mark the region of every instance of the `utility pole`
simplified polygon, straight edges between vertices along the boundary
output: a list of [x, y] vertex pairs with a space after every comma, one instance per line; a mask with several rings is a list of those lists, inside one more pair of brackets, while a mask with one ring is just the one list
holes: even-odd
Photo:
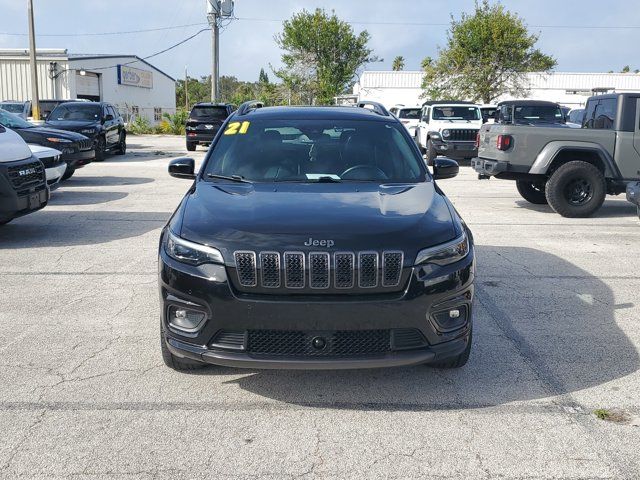
[[29, 51], [30, 63], [31, 85], [31, 94], [32, 116], [35, 121], [40, 119], [39, 99], [38, 80], [36, 58], [36, 52], [35, 33], [33, 9], [33, 0], [28, 0], [28, 10], [29, 32]]
[[187, 112], [189, 111], [189, 107], [188, 88], [188, 79], [187, 68], [185, 65], [185, 84], [184, 82], [185, 90], [185, 108]]
[[231, 18], [233, 14], [234, 4], [234, 0], [207, 0], [207, 18], [210, 25], [212, 33], [212, 65], [211, 88], [211, 99], [214, 103], [220, 101], [219, 49], [219, 41], [220, 25], [222, 20]]

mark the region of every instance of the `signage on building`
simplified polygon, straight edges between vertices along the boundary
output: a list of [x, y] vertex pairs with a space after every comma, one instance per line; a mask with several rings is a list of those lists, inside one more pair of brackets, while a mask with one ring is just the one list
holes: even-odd
[[118, 65], [117, 70], [118, 84], [127, 85], [145, 88], [153, 88], [153, 74], [151, 71], [143, 70], [124, 65]]

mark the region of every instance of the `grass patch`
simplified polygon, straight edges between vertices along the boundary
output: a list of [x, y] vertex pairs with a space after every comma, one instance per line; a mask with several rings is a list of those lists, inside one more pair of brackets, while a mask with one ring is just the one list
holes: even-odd
[[628, 424], [631, 420], [630, 415], [623, 411], [619, 410], [599, 409], [592, 411], [596, 417], [601, 420], [611, 422], [622, 424]]

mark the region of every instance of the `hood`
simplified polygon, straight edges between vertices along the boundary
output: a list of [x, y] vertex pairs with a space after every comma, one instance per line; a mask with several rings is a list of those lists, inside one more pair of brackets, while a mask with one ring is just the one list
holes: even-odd
[[[80, 141], [88, 139], [83, 135], [78, 133], [45, 126], [40, 126], [23, 130], [30, 133], [37, 134], [44, 137], [51, 136], [66, 139], [73, 141]], [[82, 128], [87, 128], [87, 126], [83, 124]]]
[[28, 146], [31, 151], [33, 155], [40, 159], [45, 158], [58, 156], [62, 155], [62, 152], [56, 149], [51, 148], [39, 145], [28, 144]]
[[0, 162], [8, 162], [22, 160], [31, 158], [32, 154], [30, 149], [21, 137], [16, 133], [8, 128], [0, 127]]
[[[234, 184], [199, 181], [180, 206], [182, 215], [176, 215], [171, 228], [183, 238], [199, 243], [213, 246], [221, 250], [225, 258], [230, 258], [234, 250], [325, 251], [403, 250], [407, 256], [414, 256], [420, 249], [442, 243], [454, 238], [456, 234], [452, 216], [444, 199], [435, 189], [433, 181], [417, 184], [384, 186], [363, 183], [323, 184]], [[334, 242], [332, 248], [312, 245], [316, 241]]]
[[95, 121], [64, 120], [50, 120], [45, 123], [45, 127], [51, 127], [49, 128], [77, 131], [88, 128], [93, 127], [97, 127], [99, 124]]

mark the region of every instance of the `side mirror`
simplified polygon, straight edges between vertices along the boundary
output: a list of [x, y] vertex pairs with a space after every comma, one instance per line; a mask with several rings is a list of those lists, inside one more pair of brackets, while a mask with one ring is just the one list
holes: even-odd
[[172, 177], [186, 179], [195, 179], [195, 163], [194, 159], [187, 157], [182, 157], [170, 161], [168, 168], [168, 172]]
[[433, 165], [433, 178], [437, 180], [444, 179], [452, 178], [458, 175], [459, 171], [459, 166], [457, 162], [453, 160], [446, 158], [435, 158]]
[[107, 114], [104, 118], [105, 121], [112, 121], [114, 119], [113, 115], [109, 114]]

